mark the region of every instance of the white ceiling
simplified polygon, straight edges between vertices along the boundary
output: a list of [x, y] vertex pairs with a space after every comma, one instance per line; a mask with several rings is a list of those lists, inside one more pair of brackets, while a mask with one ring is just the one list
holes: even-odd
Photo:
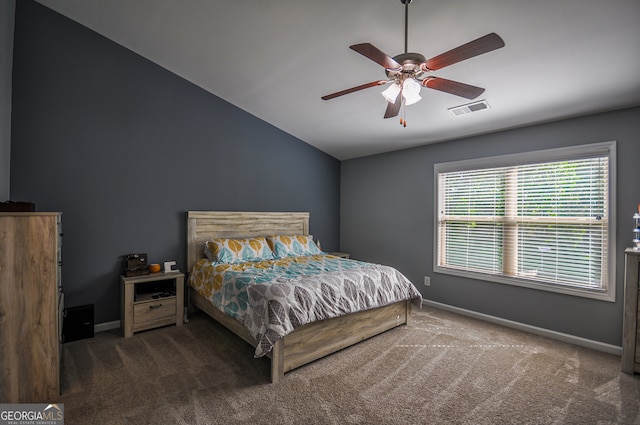
[[386, 104], [377, 86], [325, 102], [320, 96], [386, 77], [383, 68], [348, 48], [352, 44], [369, 42], [392, 57], [404, 51], [404, 6], [400, 0], [107, 0], [37, 0], [43, 4], [101, 34], [250, 113], [338, 159], [347, 159], [595, 112], [640, 105], [640, 0], [452, 0], [444, 1], [414, 0], [409, 7], [409, 50], [430, 58], [493, 31], [499, 34], [507, 44], [504, 48], [440, 69], [433, 75], [486, 88], [479, 99], [486, 99], [492, 108], [456, 118], [446, 109], [467, 103], [469, 100], [423, 87], [421, 102], [406, 109], [407, 128], [400, 126], [397, 119], [383, 119]]

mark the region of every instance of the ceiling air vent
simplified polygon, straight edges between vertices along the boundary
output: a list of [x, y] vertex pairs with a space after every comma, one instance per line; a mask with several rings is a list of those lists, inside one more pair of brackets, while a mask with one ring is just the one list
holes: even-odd
[[486, 100], [481, 100], [476, 102], [475, 102], [464, 105], [453, 107], [448, 109], [453, 115], [458, 116], [478, 111], [490, 108], [490, 107]]

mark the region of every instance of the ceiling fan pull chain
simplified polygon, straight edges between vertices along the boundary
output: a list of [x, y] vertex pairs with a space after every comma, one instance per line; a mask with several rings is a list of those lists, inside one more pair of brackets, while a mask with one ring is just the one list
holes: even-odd
[[406, 128], [407, 124], [405, 117], [406, 117], [406, 106], [404, 97], [402, 97], [401, 102], [401, 108], [402, 112], [400, 115], [400, 125], [401, 125]]
[[403, 111], [403, 115], [402, 113], [403, 119], [403, 127], [407, 128], [405, 127], [407, 126], [406, 115], [407, 106], [406, 101], [406, 97], [405, 99], [403, 95], [403, 107], [404, 105]]

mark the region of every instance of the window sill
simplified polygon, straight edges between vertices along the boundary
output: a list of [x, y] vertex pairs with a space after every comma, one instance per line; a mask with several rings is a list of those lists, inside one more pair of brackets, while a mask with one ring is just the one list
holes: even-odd
[[556, 293], [599, 300], [609, 302], [615, 302], [615, 287], [608, 290], [602, 290], [574, 287], [547, 283], [510, 277], [473, 272], [441, 267], [435, 267], [433, 272], [462, 277], [476, 280], [480, 280], [503, 284]]

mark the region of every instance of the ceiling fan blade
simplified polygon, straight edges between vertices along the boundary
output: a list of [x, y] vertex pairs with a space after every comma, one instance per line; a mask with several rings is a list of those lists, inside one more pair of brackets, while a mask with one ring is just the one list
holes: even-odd
[[439, 55], [426, 61], [425, 65], [428, 70], [437, 70], [442, 68], [467, 59], [486, 53], [505, 46], [503, 39], [495, 33], [491, 33]]
[[397, 96], [394, 103], [388, 102], [388, 104], [385, 113], [384, 118], [392, 118], [397, 116], [400, 110], [402, 101], [401, 98], [401, 91], [400, 91]]
[[474, 99], [483, 93], [486, 89], [450, 80], [437, 77], [431, 77], [424, 80], [422, 85], [429, 88], [452, 94], [470, 99]]
[[324, 100], [329, 100], [340, 96], [348, 94], [368, 88], [383, 85], [389, 82], [386, 80], [378, 80], [368, 83], [364, 84], [347, 89], [334, 93], [320, 97]]
[[360, 43], [362, 44], [351, 45], [350, 48], [382, 66], [387, 69], [397, 69], [402, 68], [400, 64], [370, 43]]

